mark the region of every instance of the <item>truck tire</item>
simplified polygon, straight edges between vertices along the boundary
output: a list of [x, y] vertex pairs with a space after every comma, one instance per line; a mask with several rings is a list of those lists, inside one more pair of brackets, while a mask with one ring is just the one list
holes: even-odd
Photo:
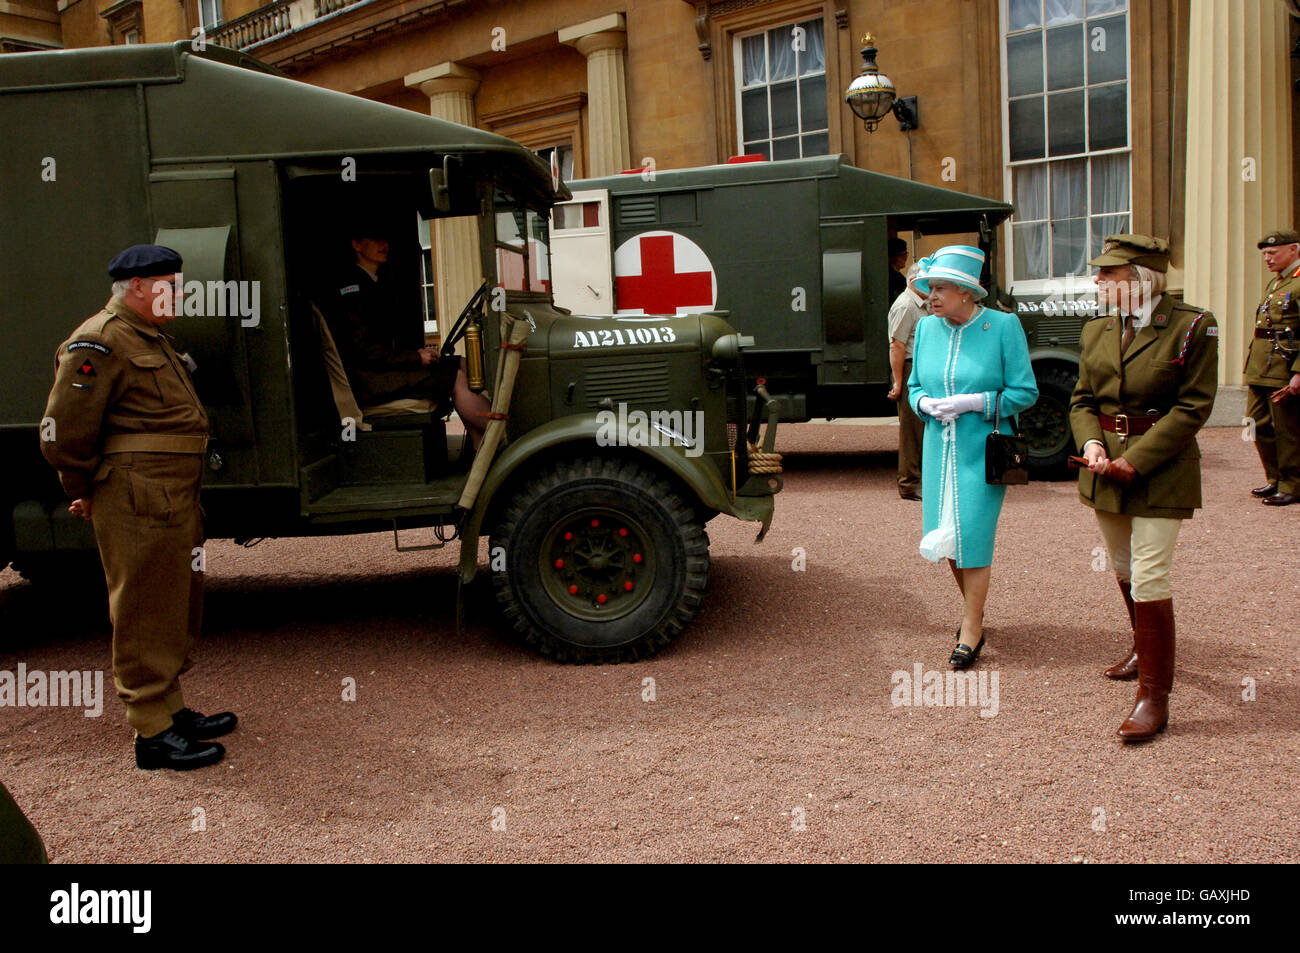
[[562, 462], [529, 479], [509, 501], [491, 537], [491, 553], [504, 546], [504, 570], [492, 573], [497, 604], [513, 630], [542, 655], [567, 663], [614, 663], [646, 658], [666, 646], [697, 613], [707, 582], [709, 567], [708, 539], [697, 513], [665, 480], [636, 462], [605, 457]]
[[1069, 420], [1069, 411], [1071, 396], [1077, 381], [1077, 374], [1064, 367], [1054, 366], [1037, 375], [1039, 399], [1033, 406], [1019, 415], [1018, 420], [1021, 433], [1027, 438], [1029, 447], [1029, 468], [1032, 476], [1038, 479], [1057, 479], [1065, 475], [1067, 458], [1075, 450]]

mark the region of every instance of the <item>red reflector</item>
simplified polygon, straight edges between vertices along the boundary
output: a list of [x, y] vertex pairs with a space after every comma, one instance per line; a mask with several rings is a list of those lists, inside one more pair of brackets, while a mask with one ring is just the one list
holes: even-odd
[[628, 534], [628, 530], [625, 528], [620, 528], [619, 533], [620, 537], [626, 537]]
[[728, 158], [727, 164], [737, 164], [768, 161], [762, 153], [758, 154], [751, 154], [735, 155]]
[[633, 581], [626, 581], [624, 587], [626, 591], [632, 591], [634, 587]]
[[572, 595], [576, 595], [579, 591], [577, 585], [571, 585], [569, 588], [569, 593]]
[[594, 528], [599, 526], [599, 520], [597, 519], [592, 519], [590, 525]]
[[638, 564], [642, 562], [643, 558], [641, 554], [637, 553], [633, 557], [634, 562]]
[[600, 604], [605, 604], [607, 601], [607, 597], [604, 593], [597, 595], [597, 602]]
[[564, 565], [563, 559], [557, 559], [555, 562], [555, 569], [562, 569]]

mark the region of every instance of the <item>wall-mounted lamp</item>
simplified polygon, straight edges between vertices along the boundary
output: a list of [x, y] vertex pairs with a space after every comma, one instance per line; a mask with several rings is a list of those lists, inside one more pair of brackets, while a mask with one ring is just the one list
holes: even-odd
[[863, 120], [868, 133], [873, 132], [887, 113], [892, 112], [898, 120], [902, 131], [910, 131], [919, 127], [919, 110], [917, 96], [898, 98], [896, 89], [888, 77], [880, 72], [875, 60], [877, 52], [873, 35], [869, 33], [862, 37], [863, 47], [860, 52], [863, 58], [862, 71], [846, 90], [845, 100], [855, 114]]

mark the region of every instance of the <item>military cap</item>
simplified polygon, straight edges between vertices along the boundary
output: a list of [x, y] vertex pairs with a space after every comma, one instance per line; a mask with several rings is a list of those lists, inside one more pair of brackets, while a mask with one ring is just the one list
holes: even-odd
[[149, 277], [173, 274], [181, 270], [183, 262], [179, 253], [169, 247], [158, 245], [140, 244], [129, 247], [113, 258], [108, 267], [108, 275], [116, 281], [135, 277]]
[[1100, 267], [1130, 264], [1144, 266], [1160, 273], [1167, 272], [1169, 261], [1169, 244], [1162, 239], [1133, 234], [1106, 235], [1101, 254], [1090, 261], [1090, 265]]
[[1300, 233], [1292, 229], [1280, 229], [1269, 233], [1257, 243], [1257, 249], [1293, 244], [1300, 244]]

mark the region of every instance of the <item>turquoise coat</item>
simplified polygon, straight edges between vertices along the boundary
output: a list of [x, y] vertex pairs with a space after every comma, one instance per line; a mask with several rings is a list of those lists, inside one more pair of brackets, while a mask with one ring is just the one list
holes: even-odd
[[[1030, 360], [1026, 338], [1019, 320], [1011, 314], [982, 307], [964, 324], [957, 327], [939, 315], [926, 315], [917, 325], [908, 396], [911, 406], [925, 423], [922, 466], [923, 530], [926, 534], [938, 526], [946, 489], [951, 487], [956, 528], [956, 563], [959, 568], [991, 566], [997, 523], [1006, 487], [986, 484], [985, 442], [994, 427], [995, 400], [1001, 392], [1002, 429], [1008, 428], [1008, 418], [1032, 406], [1039, 396]], [[940, 398], [968, 393], [984, 394], [984, 411], [961, 414], [952, 424], [945, 424], [919, 410], [922, 397]], [[944, 480], [945, 471], [953, 473], [955, 480]], [[951, 429], [951, 439], [944, 439], [945, 428]]]

